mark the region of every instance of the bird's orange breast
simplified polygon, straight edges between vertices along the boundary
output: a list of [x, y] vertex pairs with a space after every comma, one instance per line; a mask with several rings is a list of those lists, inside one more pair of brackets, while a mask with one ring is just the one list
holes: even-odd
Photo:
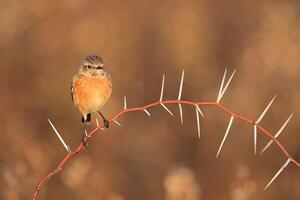
[[107, 101], [111, 94], [111, 84], [109, 79], [105, 77], [92, 77], [84, 76], [80, 78], [74, 83], [73, 97], [74, 101], [74, 103], [82, 113], [87, 113], [99, 111]]

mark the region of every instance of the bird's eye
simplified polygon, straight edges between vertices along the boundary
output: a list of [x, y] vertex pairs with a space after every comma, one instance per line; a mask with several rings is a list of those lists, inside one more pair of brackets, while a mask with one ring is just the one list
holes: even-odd
[[99, 69], [103, 69], [103, 67], [99, 66], [95, 69], [101, 70]]
[[91, 69], [91, 66], [89, 65], [87, 65], [86, 68]]

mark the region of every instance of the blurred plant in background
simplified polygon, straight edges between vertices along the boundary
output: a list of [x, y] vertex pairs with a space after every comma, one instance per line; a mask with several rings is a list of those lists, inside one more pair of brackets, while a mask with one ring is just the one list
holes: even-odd
[[249, 167], [245, 165], [238, 165], [236, 171], [235, 169], [236, 174], [236, 178], [233, 179], [232, 183], [230, 183], [231, 192], [230, 190], [231, 195], [230, 195], [232, 200], [249, 200], [254, 198], [257, 191], [256, 185], [255, 181], [254, 181], [250, 179], [251, 176]]
[[199, 186], [197, 182], [193, 171], [187, 168], [183, 167], [175, 167], [169, 171], [165, 178], [164, 185], [166, 192], [166, 199], [169, 200], [183, 200], [181, 199], [190, 200], [200, 200], [201, 194], [200, 186]]

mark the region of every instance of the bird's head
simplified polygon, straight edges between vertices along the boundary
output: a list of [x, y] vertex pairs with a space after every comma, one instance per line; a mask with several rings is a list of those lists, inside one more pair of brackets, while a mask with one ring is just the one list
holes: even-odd
[[79, 73], [85, 75], [90, 76], [94, 76], [99, 77], [108, 75], [107, 74], [107, 72], [104, 67], [104, 62], [102, 58], [100, 56], [96, 55], [88, 55], [90, 56], [86, 56], [82, 61], [82, 63], [79, 69]]

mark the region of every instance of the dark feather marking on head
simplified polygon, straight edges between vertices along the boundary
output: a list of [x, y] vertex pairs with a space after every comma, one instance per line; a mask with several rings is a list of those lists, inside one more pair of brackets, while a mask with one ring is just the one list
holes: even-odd
[[86, 65], [90, 64], [95, 65], [101, 65], [103, 64], [103, 60], [100, 56], [96, 55], [90, 55], [86, 57], [85, 57], [83, 61], [83, 64]]

